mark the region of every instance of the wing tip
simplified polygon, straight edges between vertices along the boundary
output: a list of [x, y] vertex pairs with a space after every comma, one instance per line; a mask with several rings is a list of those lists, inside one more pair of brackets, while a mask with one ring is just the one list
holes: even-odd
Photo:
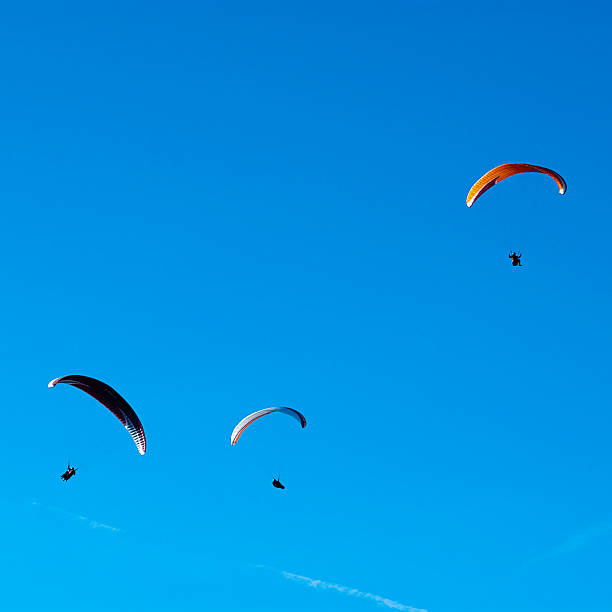
[[51, 380], [48, 384], [48, 388], [50, 389], [54, 387], [57, 383], [59, 380], [59, 378], [58, 378]]

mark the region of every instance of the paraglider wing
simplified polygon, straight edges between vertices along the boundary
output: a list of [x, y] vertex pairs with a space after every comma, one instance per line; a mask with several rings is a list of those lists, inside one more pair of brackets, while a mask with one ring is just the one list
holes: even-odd
[[554, 171], [544, 167], [523, 163], [511, 163], [501, 165], [491, 170], [484, 175], [473, 185], [468, 194], [467, 199], [467, 206], [471, 207], [478, 198], [486, 191], [498, 183], [507, 178], [516, 174], [530, 172], [536, 172], [545, 174], [554, 179], [559, 188], [559, 194], [565, 194], [567, 186], [563, 177]]
[[110, 410], [121, 422], [131, 435], [135, 443], [140, 454], [144, 456], [146, 449], [146, 439], [143, 427], [138, 417], [127, 401], [123, 398], [110, 386], [96, 379], [81, 375], [71, 375], [57, 378], [48, 383], [48, 388], [53, 388], [56, 384], [63, 383], [71, 385], [78, 388], [92, 396]]
[[231, 436], [231, 445], [235, 445], [243, 431], [256, 420], [268, 414], [279, 412], [286, 414], [294, 418], [300, 422], [302, 428], [306, 427], [307, 422], [304, 416], [299, 412], [291, 408], [285, 407], [272, 407], [252, 413], [239, 422], [237, 426], [234, 429]]

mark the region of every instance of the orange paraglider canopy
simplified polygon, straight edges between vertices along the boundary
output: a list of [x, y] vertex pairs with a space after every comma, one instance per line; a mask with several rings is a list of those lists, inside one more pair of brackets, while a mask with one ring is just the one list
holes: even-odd
[[486, 191], [498, 183], [507, 178], [516, 174], [530, 172], [536, 172], [546, 174], [555, 180], [559, 188], [559, 193], [564, 194], [567, 188], [565, 180], [559, 174], [554, 171], [544, 167], [523, 163], [511, 163], [498, 166], [489, 171], [484, 175], [473, 185], [468, 194], [467, 199], [467, 206], [471, 207], [478, 198]]

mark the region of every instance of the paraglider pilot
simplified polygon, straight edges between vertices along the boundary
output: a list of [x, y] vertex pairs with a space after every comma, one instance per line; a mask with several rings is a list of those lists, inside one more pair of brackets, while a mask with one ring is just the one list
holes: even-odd
[[522, 268], [521, 259], [521, 253], [511, 252], [508, 257], [512, 260], [512, 265], [515, 266], [521, 266]]
[[274, 478], [272, 483], [275, 488], [284, 489], [285, 489], [285, 486], [276, 478]]
[[61, 475], [62, 481], [66, 482], [73, 476], [74, 476], [78, 468], [71, 467], [69, 464], [66, 471]]

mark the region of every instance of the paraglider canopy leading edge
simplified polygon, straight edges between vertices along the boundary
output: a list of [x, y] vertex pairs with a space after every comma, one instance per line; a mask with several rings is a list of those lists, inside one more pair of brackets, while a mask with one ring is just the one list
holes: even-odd
[[121, 422], [128, 431], [135, 443], [140, 454], [144, 455], [146, 451], [146, 439], [143, 427], [138, 417], [135, 412], [125, 399], [110, 386], [96, 379], [87, 376], [79, 375], [71, 375], [57, 378], [48, 383], [48, 388], [52, 388], [61, 383], [68, 384], [80, 389], [93, 397], [111, 411]]
[[503, 164], [494, 168], [485, 174], [473, 185], [468, 194], [466, 202], [468, 207], [471, 207], [482, 194], [495, 185], [503, 180], [516, 174], [532, 172], [542, 173], [551, 177], [557, 184], [560, 194], [565, 194], [567, 187], [566, 183], [562, 176], [553, 170], [543, 167], [525, 163], [510, 163], [508, 164]]
[[306, 418], [299, 411], [286, 407], [273, 407], [257, 411], [247, 416], [238, 423], [231, 434], [231, 445], [235, 445], [244, 430], [256, 420], [266, 415], [277, 412], [283, 413], [288, 415], [299, 421], [302, 427], [305, 428], [307, 424]]

